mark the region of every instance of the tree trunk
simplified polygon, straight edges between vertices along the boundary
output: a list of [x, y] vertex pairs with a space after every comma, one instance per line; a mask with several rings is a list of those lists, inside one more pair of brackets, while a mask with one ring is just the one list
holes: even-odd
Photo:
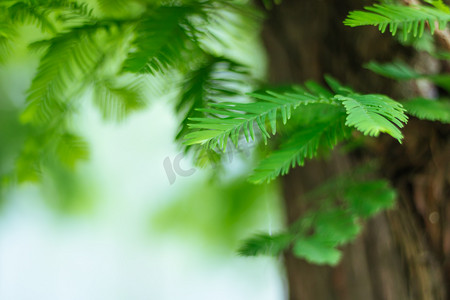
[[[345, 248], [343, 261], [335, 268], [312, 265], [289, 254], [284, 257], [290, 290], [288, 299], [297, 300], [353, 299], [357, 300], [386, 299], [398, 300], [409, 299], [448, 299], [450, 260], [450, 205], [446, 202], [450, 197], [450, 157], [449, 126], [412, 119], [404, 131], [406, 140], [402, 146], [389, 137], [381, 137], [365, 151], [381, 160], [380, 173], [391, 180], [392, 184], [398, 191], [397, 207], [370, 220], [360, 238]], [[395, 97], [410, 93], [395, 84], [365, 70], [362, 65], [371, 60], [385, 61], [401, 56], [407, 58], [409, 53], [392, 39], [379, 33], [375, 28], [347, 28], [342, 23], [347, 13], [370, 3], [360, 0], [283, 0], [282, 4], [269, 11], [263, 30], [263, 36], [269, 58], [269, 80], [273, 83], [301, 83], [309, 79], [321, 81], [324, 74], [330, 74], [361, 92], [382, 92]], [[295, 169], [281, 179], [288, 223], [294, 222], [303, 212], [302, 194], [316, 186], [331, 176], [349, 169], [361, 160], [361, 155], [341, 155], [334, 153], [328, 161], [310, 161], [303, 167]]]

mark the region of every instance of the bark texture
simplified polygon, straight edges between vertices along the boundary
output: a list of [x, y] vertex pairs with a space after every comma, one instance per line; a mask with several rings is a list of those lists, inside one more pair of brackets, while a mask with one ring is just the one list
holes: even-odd
[[[314, 266], [287, 253], [285, 259], [290, 291], [288, 298], [294, 300], [363, 299], [367, 300], [376, 299], [448, 299], [450, 263], [450, 172], [450, 156], [449, 127], [436, 123], [412, 120], [405, 130], [405, 141], [403, 146], [388, 137], [381, 138], [368, 148], [368, 153], [381, 159], [381, 173], [391, 180], [399, 195], [396, 209], [380, 215], [370, 221], [360, 238], [345, 248], [343, 261], [335, 268]], [[395, 97], [407, 93], [395, 84], [365, 70], [362, 65], [370, 60], [385, 61], [400, 56], [409, 57], [408, 51], [399, 47], [393, 39], [382, 35], [374, 28], [347, 28], [341, 24], [349, 10], [362, 8], [369, 1], [355, 0], [283, 0], [282, 4], [269, 11], [263, 31], [263, 36], [269, 59], [269, 80], [273, 83], [300, 83], [310, 79], [321, 81], [324, 74], [330, 74], [361, 92], [383, 92]], [[304, 167], [295, 169], [282, 179], [283, 190], [288, 223], [294, 222], [303, 211], [302, 194], [318, 185], [331, 176], [349, 169], [361, 159], [361, 155], [339, 155], [335, 153], [327, 162], [309, 161]]]

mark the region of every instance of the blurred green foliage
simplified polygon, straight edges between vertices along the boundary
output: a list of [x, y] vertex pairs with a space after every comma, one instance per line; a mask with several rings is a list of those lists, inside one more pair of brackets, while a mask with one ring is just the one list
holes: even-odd
[[[91, 99], [105, 120], [118, 122], [123, 120], [136, 111], [145, 109], [151, 99], [170, 94], [174, 103], [178, 102], [176, 110], [184, 124], [197, 107], [196, 102], [219, 101], [210, 97], [202, 97], [207, 93], [221, 93], [227, 97], [241, 92], [242, 87], [233, 86], [233, 75], [221, 76], [234, 66], [236, 73], [250, 69], [234, 59], [248, 57], [244, 52], [255, 49], [259, 15], [244, 1], [202, 1], [116, 0], [112, 1], [96, 0], [83, 1], [61, 0], [9, 0], [0, 2], [0, 50], [3, 92], [9, 96], [0, 102], [0, 177], [3, 192], [5, 187], [29, 181], [41, 184], [52, 206], [63, 211], [85, 206], [90, 201], [82, 191], [85, 184], [77, 176], [79, 162], [89, 158], [89, 144], [79, 132], [77, 115], [85, 99]], [[204, 81], [193, 90], [188, 87], [211, 60], [214, 65]], [[232, 86], [225, 82], [220, 89], [213, 89], [212, 82], [217, 82], [227, 77]], [[251, 42], [240, 39], [243, 34], [251, 36]], [[12, 80], [22, 72], [27, 73], [19, 80]], [[253, 50], [251, 60], [257, 56]]]

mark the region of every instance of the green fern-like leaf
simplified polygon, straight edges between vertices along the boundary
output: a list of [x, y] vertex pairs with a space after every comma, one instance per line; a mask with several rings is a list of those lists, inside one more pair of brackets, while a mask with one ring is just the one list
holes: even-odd
[[2, 1], [0, 8], [2, 15], [8, 19], [11, 23], [18, 24], [24, 24], [33, 25], [41, 29], [41, 31], [51, 33], [56, 33], [58, 24], [56, 24], [58, 20], [63, 20], [88, 17], [91, 15], [91, 11], [86, 3], [79, 3], [73, 0], [42, 0], [38, 1], [34, 0], [24, 0], [20, 1]]
[[138, 1], [122, 0], [97, 0], [98, 5], [100, 9], [103, 14], [109, 17], [124, 18], [124, 15], [132, 15], [134, 10], [141, 9], [143, 8], [139, 6]]
[[52, 11], [45, 9], [41, 6], [31, 3], [27, 1], [21, 1], [23, 2], [18, 2], [13, 5], [9, 7], [8, 11], [9, 15], [13, 22], [18, 22], [18, 23], [34, 25], [40, 27], [43, 32], [49, 32], [53, 33], [57, 31], [52, 21], [49, 16]]
[[425, 0], [423, 1], [432, 5], [436, 8], [444, 12], [449, 13], [450, 13], [450, 8], [442, 1], [444, 0]]
[[12, 25], [13, 24], [11, 24], [7, 22], [0, 22], [0, 63], [4, 63], [6, 57], [11, 53], [13, 48], [12, 41], [15, 37], [16, 35], [16, 31]]
[[352, 27], [369, 25], [378, 26], [379, 30], [384, 33], [388, 27], [392, 35], [395, 35], [401, 28], [405, 41], [409, 34], [420, 37], [424, 33], [425, 24], [429, 23], [431, 34], [436, 29], [435, 22], [437, 22], [440, 29], [443, 29], [450, 20], [450, 13], [446, 12], [434, 7], [430, 7], [421, 5], [409, 6], [390, 5], [386, 4], [382, 5], [378, 4], [373, 4], [375, 5], [366, 7], [364, 11], [351, 11], [344, 22], [345, 25]]
[[336, 246], [335, 242], [327, 240], [327, 239], [321, 236], [316, 235], [314, 236], [306, 237], [302, 237], [297, 240], [293, 248], [293, 253], [298, 257], [303, 258], [307, 261], [311, 263], [317, 264], [321, 264], [336, 265], [340, 260], [342, 256], [342, 252], [334, 247]]
[[404, 106], [408, 113], [420, 119], [424, 120], [435, 121], [439, 121], [443, 123], [450, 123], [450, 102], [445, 100], [438, 101], [436, 100], [420, 98], [416, 98], [403, 102], [403, 106]]
[[292, 236], [289, 234], [278, 234], [274, 235], [262, 234], [257, 234], [252, 237], [244, 241], [241, 247], [239, 248], [238, 253], [243, 256], [251, 256], [264, 255], [277, 256], [288, 247], [292, 240]]
[[277, 129], [277, 114], [280, 113], [284, 125], [290, 117], [292, 111], [300, 105], [306, 105], [316, 103], [323, 103], [337, 105], [331, 97], [331, 93], [322, 87], [312, 82], [308, 84], [309, 91], [299, 86], [287, 89], [280, 92], [271, 91], [250, 93], [248, 94], [259, 101], [252, 103], [228, 103], [212, 104], [210, 108], [201, 111], [217, 116], [217, 118], [195, 118], [191, 120], [197, 123], [189, 124], [190, 128], [201, 130], [192, 132], [186, 135], [186, 144], [203, 144], [210, 148], [218, 147], [224, 151], [229, 137], [235, 145], [241, 133], [244, 134], [247, 140], [255, 140], [255, 136], [254, 123], [256, 123], [265, 141], [270, 137], [268, 130], [268, 125], [270, 125], [272, 134], [275, 134]]
[[353, 95], [343, 96], [339, 95], [335, 96], [336, 99], [342, 102], [346, 109], [348, 114], [346, 122], [346, 126], [352, 126], [367, 135], [373, 136], [377, 136], [382, 132], [387, 133], [401, 142], [403, 136], [399, 128], [402, 128], [407, 121], [407, 117], [405, 114], [405, 110], [401, 104], [384, 95], [377, 95], [371, 94], [367, 95], [351, 94]]
[[68, 32], [57, 36], [49, 41], [50, 46], [41, 60], [37, 73], [34, 78], [29, 89], [27, 98], [28, 106], [22, 117], [22, 121], [27, 122], [46, 122], [62, 112], [64, 109], [64, 103], [71, 99], [74, 93], [79, 92], [87, 77], [92, 76], [98, 66], [103, 59], [103, 53], [97, 44], [96, 39], [97, 32], [104, 27], [96, 24], [74, 28]]
[[396, 195], [395, 190], [393, 190], [385, 180], [377, 180], [373, 181], [369, 181], [351, 185], [346, 189], [344, 197], [343, 197], [348, 204], [352, 212], [362, 218], [367, 218], [372, 216], [383, 210], [389, 209], [393, 206]]
[[[353, 212], [349, 210], [339, 209], [332, 209], [330, 210], [319, 211], [315, 217], [316, 227], [315, 225], [316, 234], [323, 237], [332, 242], [336, 245], [344, 244], [354, 240], [359, 233], [361, 228], [357, 221], [357, 214], [353, 214]], [[359, 196], [364, 195], [360, 194]]]
[[386, 132], [400, 141], [403, 137], [399, 129], [407, 119], [401, 104], [383, 95], [376, 95], [372, 94], [364, 95], [357, 94], [350, 89], [341, 85], [333, 79], [326, 78], [333, 92], [314, 82], [306, 82], [305, 87], [297, 86], [277, 91], [254, 92], [249, 95], [258, 100], [252, 103], [229, 103], [211, 104], [211, 108], [201, 109], [201, 111], [216, 117], [212, 118], [191, 118], [195, 123], [188, 125], [192, 129], [198, 129], [185, 135], [185, 145], [202, 144], [211, 149], [218, 148], [224, 151], [229, 138], [236, 145], [242, 132], [247, 140], [255, 139], [254, 123], [256, 123], [265, 141], [270, 137], [268, 130], [269, 124], [273, 135], [277, 129], [277, 116], [279, 112], [284, 125], [290, 117], [292, 110], [300, 105], [321, 104], [338, 107], [344, 106], [348, 114], [346, 122], [347, 126], [354, 127], [367, 135], [378, 136], [380, 132]]
[[184, 115], [183, 120], [180, 125], [180, 129], [177, 135], [177, 139], [182, 138], [188, 131], [187, 125], [190, 119], [201, 117], [202, 113], [197, 110], [206, 107], [211, 103], [215, 103], [242, 99], [243, 94], [251, 83], [251, 79], [248, 67], [227, 58], [210, 56], [200, 66], [188, 72], [183, 83], [180, 98], [176, 108], [177, 112]]
[[380, 75], [390, 78], [398, 80], [426, 79], [430, 81], [448, 91], [450, 91], [450, 74], [423, 74], [416, 71], [406, 64], [400, 61], [390, 63], [385, 63], [383, 64], [375, 62], [371, 62], [365, 66], [366, 68]]
[[180, 64], [185, 63], [184, 59], [188, 49], [188, 45], [191, 40], [186, 25], [188, 22], [188, 16], [197, 11], [189, 6], [182, 6], [164, 7], [158, 7], [158, 8], [140, 21], [136, 28], [136, 36], [133, 47], [127, 59], [124, 64], [124, 70], [135, 73], [157, 73], [172, 68], [178, 68]]
[[140, 81], [136, 80], [133, 82], [128, 82], [120, 84], [110, 80], [104, 80], [102, 81], [96, 81], [94, 85], [94, 102], [99, 108], [105, 119], [119, 121], [124, 119], [129, 114], [145, 107], [145, 102], [142, 93], [142, 89]]
[[266, 9], [272, 9], [274, 5], [278, 5], [282, 3], [282, 0], [263, 0], [263, 3]]
[[365, 65], [366, 68], [382, 76], [398, 80], [404, 80], [417, 79], [421, 77], [422, 75], [403, 62], [397, 61], [390, 63], [378, 63], [373, 61]]
[[261, 183], [270, 181], [281, 175], [287, 174], [290, 168], [303, 165], [306, 158], [310, 159], [316, 156], [319, 150], [323, 151], [331, 149], [340, 141], [349, 137], [351, 130], [345, 126], [345, 113], [336, 113], [330, 118], [324, 122], [316, 124], [312, 124], [307, 127], [301, 128], [295, 133], [291, 137], [286, 144], [282, 144], [279, 149], [270, 154], [267, 158], [262, 160], [251, 175], [249, 180], [254, 183]]
[[25, 144], [23, 149], [19, 156], [16, 160], [15, 165], [15, 175], [19, 183], [28, 182], [38, 182], [41, 178], [41, 169], [40, 158], [39, 160], [41, 154], [35, 149], [39, 148], [35, 145], [32, 146]]
[[78, 161], [87, 159], [89, 155], [87, 143], [83, 138], [70, 132], [58, 124], [60, 126], [42, 127], [36, 127], [28, 135], [23, 146], [20, 154], [16, 161], [15, 174], [19, 182], [32, 181], [40, 181], [43, 171], [43, 167], [56, 163], [57, 165], [70, 170], [75, 168]]
[[54, 151], [59, 161], [69, 168], [73, 169], [78, 161], [87, 159], [89, 155], [88, 146], [86, 142], [79, 136], [70, 133], [66, 133], [61, 135], [56, 138], [55, 147]]

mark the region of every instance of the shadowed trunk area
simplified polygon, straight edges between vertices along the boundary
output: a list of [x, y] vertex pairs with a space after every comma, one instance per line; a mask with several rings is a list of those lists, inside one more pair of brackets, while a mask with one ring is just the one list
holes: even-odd
[[[412, 119], [404, 130], [405, 138], [403, 146], [391, 138], [385, 136], [373, 142], [361, 153], [344, 155], [335, 153], [326, 161], [309, 161], [304, 167], [295, 169], [281, 179], [288, 223], [294, 222], [303, 212], [302, 195], [332, 176], [350, 169], [369, 156], [378, 158], [380, 162], [380, 173], [389, 179], [399, 193], [396, 208], [369, 221], [360, 237], [353, 243], [345, 247], [343, 261], [335, 268], [312, 265], [289, 254], [285, 255], [285, 262], [290, 291], [289, 300], [374, 299], [392, 300], [409, 299], [448, 299], [450, 255], [450, 163], [449, 127], [438, 123], [424, 122]], [[263, 37], [269, 60], [269, 82], [274, 83], [301, 83], [310, 78], [321, 82], [323, 74], [329, 74], [361, 92], [385, 93], [396, 98], [409, 93], [399, 85], [373, 74], [361, 66], [371, 60], [384, 61], [399, 57], [407, 58], [410, 51], [400, 47], [393, 39], [381, 34], [374, 28], [348, 28], [341, 24], [349, 10], [359, 9], [371, 2], [359, 0], [283, 0], [282, 4], [269, 11], [263, 30]]]

